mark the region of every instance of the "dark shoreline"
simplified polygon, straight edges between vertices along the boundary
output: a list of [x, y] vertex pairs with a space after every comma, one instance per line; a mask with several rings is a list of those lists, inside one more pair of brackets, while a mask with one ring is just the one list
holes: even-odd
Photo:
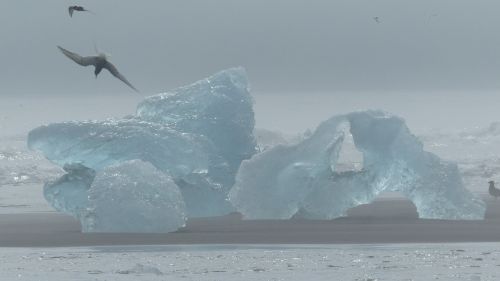
[[368, 205], [363, 205], [349, 211], [348, 216], [329, 221], [295, 219], [282, 221], [274, 220], [261, 220], [253, 221], [241, 220], [238, 213], [222, 217], [190, 219], [185, 228], [174, 233], [162, 234], [147, 234], [81, 233], [79, 223], [71, 217], [56, 213], [36, 213], [0, 215], [0, 247], [62, 247], [85, 246], [126, 245], [169, 245], [192, 244], [367, 244], [390, 243], [429, 243], [462, 242], [500, 242], [500, 201], [489, 200], [486, 220], [475, 221], [424, 220], [418, 219], [414, 206], [408, 201], [395, 199], [393, 200], [380, 200]]

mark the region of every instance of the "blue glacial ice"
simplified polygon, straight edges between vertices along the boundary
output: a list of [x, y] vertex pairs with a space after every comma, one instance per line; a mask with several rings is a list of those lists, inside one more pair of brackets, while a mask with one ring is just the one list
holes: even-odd
[[129, 232], [160, 233], [175, 231], [179, 228], [184, 226], [186, 221], [185, 206], [180, 190], [171, 177], [155, 168], [152, 164], [138, 160], [132, 160], [115, 165], [109, 166], [97, 173], [95, 179], [88, 191], [88, 205], [81, 218], [83, 232], [118, 232], [122, 233]]
[[[294, 217], [300, 217], [316, 219], [330, 219], [343, 216], [349, 208], [371, 202], [383, 191], [400, 192], [414, 203], [421, 218], [444, 219], [484, 219], [485, 207], [484, 203], [465, 188], [456, 165], [442, 160], [433, 154], [424, 151], [421, 142], [412, 135], [402, 119], [379, 111], [354, 112], [353, 113], [334, 117], [322, 123], [311, 136], [298, 144], [290, 145], [279, 145], [265, 151], [242, 163], [236, 177], [236, 182], [229, 195], [230, 200], [239, 212], [247, 219], [288, 219]], [[352, 134], [355, 146], [363, 154], [363, 168], [358, 171], [337, 171], [337, 162], [346, 134]]]
[[83, 232], [136, 232], [157, 233], [174, 231], [185, 225], [185, 206], [179, 189], [170, 176], [156, 169], [152, 164], [138, 160], [131, 160], [107, 167], [97, 172], [80, 164], [65, 164], [64, 169], [67, 173], [58, 180], [47, 183], [44, 188], [44, 196], [52, 205], [58, 211], [70, 214], [80, 220]]
[[[287, 144], [266, 146], [263, 152], [257, 153], [254, 126], [253, 102], [249, 92], [245, 73], [242, 67], [226, 70], [188, 86], [146, 98], [139, 104], [135, 115], [101, 121], [74, 121], [47, 125], [32, 130], [28, 137], [28, 146], [43, 153], [46, 158], [64, 168], [67, 174], [45, 185], [44, 196], [59, 211], [71, 214], [80, 220], [84, 231], [151, 232], [166, 232], [182, 226], [185, 217], [219, 216], [237, 210], [247, 219], [287, 219], [295, 216], [318, 219], [331, 219], [344, 215], [347, 209], [371, 201], [383, 191], [399, 191], [414, 202], [421, 218], [460, 219], [482, 219], [486, 206], [464, 187], [456, 165], [442, 160], [430, 153], [423, 151], [422, 144], [409, 131], [402, 119], [379, 111], [358, 112], [334, 117], [322, 123], [314, 133]], [[363, 154], [363, 169], [345, 171], [339, 167], [339, 157], [346, 137], [353, 135], [355, 147]], [[134, 219], [135, 224], [129, 225], [115, 215], [116, 210], [142, 220]], [[155, 199], [153, 205], [148, 204], [157, 196], [167, 199], [164, 205]], [[176, 210], [171, 216], [157, 213], [160, 208], [166, 213]], [[113, 204], [138, 200], [137, 204]], [[150, 226], [154, 220], [164, 221], [156, 226]], [[182, 196], [176, 197], [177, 188]]]
[[28, 145], [31, 149], [41, 151], [47, 159], [67, 169], [67, 175], [45, 186], [45, 198], [58, 210], [69, 213], [80, 219], [79, 210], [88, 207], [85, 194], [88, 194], [89, 183], [94, 181], [93, 177], [88, 177], [88, 173], [98, 173], [107, 167], [136, 159], [151, 163], [154, 167], [171, 177], [182, 193], [188, 217], [212, 216], [223, 215], [235, 210], [227, 199], [227, 194], [234, 183], [235, 174], [242, 160], [250, 158], [256, 152], [256, 146], [253, 136], [254, 120], [253, 101], [249, 93], [245, 72], [241, 67], [224, 71], [185, 87], [147, 98], [138, 105], [137, 114], [120, 119], [110, 119], [102, 121], [73, 121], [46, 125], [32, 130], [28, 137]]
[[70, 214], [78, 219], [82, 218], [88, 206], [88, 193], [96, 174], [95, 170], [86, 167], [78, 163], [73, 163], [69, 164], [65, 164], [63, 168], [66, 173], [57, 180], [46, 182], [44, 186], [44, 198], [58, 211]]

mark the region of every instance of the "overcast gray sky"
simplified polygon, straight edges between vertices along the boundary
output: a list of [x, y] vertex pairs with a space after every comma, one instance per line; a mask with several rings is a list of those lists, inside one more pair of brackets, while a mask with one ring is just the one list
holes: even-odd
[[[94, 41], [102, 51], [112, 55], [111, 59], [126, 77], [144, 93], [151, 94], [186, 84], [224, 68], [241, 65], [247, 69], [253, 90], [259, 92], [316, 92], [381, 90], [386, 91], [439, 90], [495, 90], [500, 88], [500, 1], [430, 0], [353, 0], [329, 1], [257, 0], [247, 1], [225, 0], [204, 1], [184, 0], [151, 0], [147, 1], [103, 0], [70, 1], [66, 0], [2, 0], [0, 4], [0, 62], [0, 94], [49, 93], [59, 94], [84, 93], [111, 93], [128, 91], [127, 87], [106, 73], [96, 81], [92, 69], [85, 69], [74, 64], [58, 52], [56, 45], [84, 54], [94, 54]], [[69, 4], [81, 4], [96, 13], [92, 14], [77, 13], [71, 19], [66, 10]], [[379, 17], [381, 23], [377, 24], [373, 17]]]
[[[500, 2], [492, 0], [316, 0], [254, 0], [248, 1], [226, 0], [151, 0], [147, 1], [103, 0], [72, 1], [68, 0], [1, 0], [0, 5], [0, 96], [33, 95], [35, 100], [0, 99], [0, 128], [11, 132], [24, 131], [42, 123], [67, 120], [109, 117], [132, 113], [140, 97], [105, 71], [95, 80], [92, 68], [80, 67], [62, 55], [55, 46], [59, 45], [83, 55], [94, 55], [94, 42], [102, 52], [111, 53], [111, 60], [130, 81], [146, 96], [190, 83], [225, 68], [243, 65], [247, 70], [255, 100], [257, 126], [293, 132], [315, 127], [319, 122], [339, 113], [365, 109], [383, 109], [404, 117], [413, 131], [434, 127], [454, 127], [487, 126], [489, 122], [499, 120], [500, 60]], [[80, 3], [96, 14], [76, 13], [73, 18], [68, 17], [67, 6]], [[109, 95], [110, 99], [88, 99], [88, 94]], [[65, 95], [68, 99], [58, 101], [45, 99], [54, 95]], [[374, 17], [379, 17], [380, 23], [375, 22]]]

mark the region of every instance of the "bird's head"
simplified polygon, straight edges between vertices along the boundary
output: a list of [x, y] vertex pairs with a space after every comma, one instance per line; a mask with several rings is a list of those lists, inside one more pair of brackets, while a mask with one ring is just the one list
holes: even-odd
[[99, 51], [99, 49], [98, 49], [96, 44], [95, 43], [94, 41], [94, 49], [98, 57], [103, 59], [106, 60], [112, 56], [109, 54], [104, 53]]
[[108, 60], [111, 56], [111, 55], [100, 52], [99, 54], [98, 52], [98, 56], [103, 59], [106, 60]]
[[491, 185], [495, 184], [494, 183], [494, 181], [489, 181], [488, 183]]

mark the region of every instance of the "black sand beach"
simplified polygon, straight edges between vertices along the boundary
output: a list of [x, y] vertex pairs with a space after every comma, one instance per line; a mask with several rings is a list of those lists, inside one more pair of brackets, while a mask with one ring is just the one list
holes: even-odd
[[378, 200], [368, 205], [362, 205], [350, 210], [347, 217], [326, 221], [296, 219], [283, 221], [268, 220], [249, 221], [241, 220], [238, 213], [222, 217], [190, 219], [184, 228], [175, 233], [163, 234], [115, 234], [111, 233], [101, 234], [86, 234], [80, 232], [79, 223], [71, 217], [56, 213], [11, 214], [0, 215], [0, 247], [57, 247], [111, 245], [195, 244], [293, 244], [366, 243], [416, 243], [461, 242], [500, 242], [500, 201], [489, 200], [486, 219], [481, 221], [455, 221], [418, 219], [414, 206], [408, 201], [396, 199]]

